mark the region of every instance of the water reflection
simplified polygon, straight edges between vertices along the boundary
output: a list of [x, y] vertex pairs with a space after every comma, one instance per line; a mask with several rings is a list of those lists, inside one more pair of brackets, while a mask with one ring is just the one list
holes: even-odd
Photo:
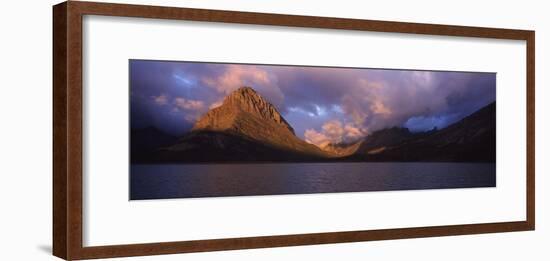
[[496, 183], [496, 168], [494, 163], [393, 163], [284, 163], [262, 164], [216, 164], [132, 165], [130, 176], [130, 199], [149, 199], [261, 195], [374, 191], [450, 188], [487, 187], [494, 187]]

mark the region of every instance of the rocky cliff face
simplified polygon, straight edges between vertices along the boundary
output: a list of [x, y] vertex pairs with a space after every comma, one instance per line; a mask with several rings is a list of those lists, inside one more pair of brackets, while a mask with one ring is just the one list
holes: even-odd
[[192, 130], [231, 131], [244, 132], [249, 129], [238, 128], [236, 127], [244, 127], [239, 125], [241, 119], [246, 116], [261, 119], [264, 123], [276, 126], [280, 129], [290, 132], [294, 135], [294, 130], [271, 103], [268, 102], [250, 87], [241, 87], [227, 96], [223, 101], [222, 105], [211, 110], [198, 120]]

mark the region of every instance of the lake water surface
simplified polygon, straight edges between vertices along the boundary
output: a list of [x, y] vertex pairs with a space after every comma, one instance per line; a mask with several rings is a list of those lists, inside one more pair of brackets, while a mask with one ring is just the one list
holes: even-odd
[[358, 163], [285, 163], [253, 164], [177, 164], [149, 165], [131, 164], [130, 169], [130, 200], [147, 199], [185, 198], [258, 195], [349, 192], [406, 190], [454, 188], [489, 187], [496, 187], [496, 165], [492, 163], [429, 163], [362, 162]]

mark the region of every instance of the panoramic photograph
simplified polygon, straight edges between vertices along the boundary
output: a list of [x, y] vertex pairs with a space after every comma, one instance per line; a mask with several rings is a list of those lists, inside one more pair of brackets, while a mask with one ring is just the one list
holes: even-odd
[[496, 73], [361, 68], [221, 63], [145, 60], [129, 60], [130, 140], [129, 184], [130, 200], [268, 195], [465, 188], [496, 187]]

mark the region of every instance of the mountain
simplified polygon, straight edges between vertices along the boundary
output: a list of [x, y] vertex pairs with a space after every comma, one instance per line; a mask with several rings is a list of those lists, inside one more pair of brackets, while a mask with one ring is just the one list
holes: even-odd
[[[361, 153], [353, 155], [354, 159], [370, 161], [438, 161], [461, 162], [494, 162], [496, 159], [496, 103], [493, 102], [459, 121], [441, 130], [433, 130], [428, 132], [413, 134], [407, 134], [408, 131], [403, 130], [393, 138], [380, 142], [369, 141], [369, 137], [365, 138], [363, 148], [370, 147], [365, 150], [358, 149]], [[392, 131], [395, 135], [396, 131]]]
[[250, 87], [241, 87], [225, 97], [221, 105], [211, 109], [196, 121], [191, 131], [180, 138], [172, 137], [153, 127], [131, 131], [131, 163], [188, 162], [321, 162], [346, 161], [369, 161], [480, 162], [494, 162], [496, 158], [496, 104], [493, 102], [459, 121], [440, 130], [435, 129], [424, 132], [410, 132], [407, 128], [395, 127], [376, 131], [361, 139], [351, 143], [332, 144], [328, 143], [318, 147], [302, 140], [296, 136], [292, 127], [284, 118], [275, 107]]
[[296, 136], [293, 129], [275, 107], [250, 87], [241, 87], [225, 97], [221, 105], [209, 111], [196, 122], [191, 132], [181, 138], [174, 144], [159, 151], [160, 160], [171, 161], [295, 161], [310, 161], [321, 160], [333, 155], [323, 151], [314, 145], [307, 143]]
[[132, 129], [130, 133], [130, 148], [131, 158], [132, 162], [139, 162], [145, 160], [151, 156], [157, 149], [173, 144], [177, 139], [176, 137], [168, 134], [154, 127], [150, 126], [149, 127], [137, 129]]
[[[255, 128], [254, 123], [259, 123], [253, 121], [259, 121], [285, 133], [294, 135], [294, 130], [271, 103], [268, 102], [253, 89], [249, 87], [241, 87], [226, 96], [221, 106], [211, 109], [195, 123], [193, 130], [231, 131], [240, 133], [247, 136], [254, 135]], [[259, 133], [263, 135], [260, 139], [270, 139], [277, 135], [269, 133]]]
[[342, 157], [351, 155], [357, 152], [358, 148], [362, 145], [363, 141], [355, 141], [357, 142], [347, 143], [329, 143], [321, 144], [320, 147], [322, 150], [332, 154], [337, 157]]
[[376, 131], [366, 137], [359, 148], [358, 147], [358, 152], [370, 154], [378, 151], [383, 150], [387, 147], [394, 146], [401, 143], [414, 137], [415, 135], [406, 128], [394, 127]]

